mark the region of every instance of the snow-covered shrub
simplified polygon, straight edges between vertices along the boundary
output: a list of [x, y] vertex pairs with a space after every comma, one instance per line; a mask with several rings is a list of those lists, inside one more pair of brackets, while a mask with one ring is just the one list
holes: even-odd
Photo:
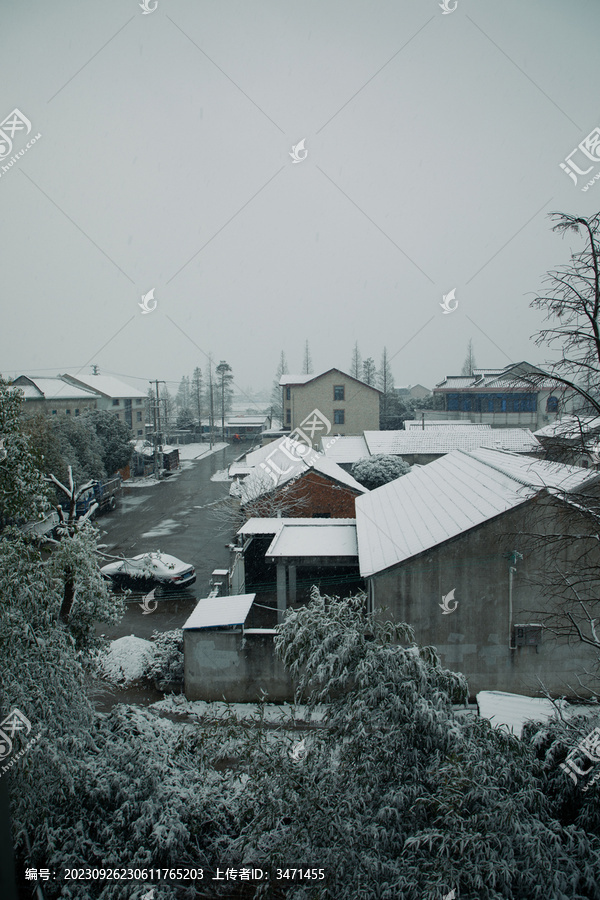
[[360, 459], [352, 466], [351, 474], [359, 483], [370, 490], [377, 488], [406, 474], [410, 470], [410, 466], [400, 457], [393, 455], [380, 454]]
[[[300, 861], [303, 867], [324, 867], [326, 878], [318, 883], [320, 898], [408, 900], [441, 897], [453, 892], [468, 900], [597, 898], [600, 879], [600, 841], [573, 821], [561, 821], [544, 793], [543, 770], [529, 744], [498, 730], [479, 717], [457, 718], [452, 709], [452, 694], [467, 692], [464, 678], [442, 668], [434, 648], [416, 647], [409, 626], [381, 621], [365, 612], [364, 597], [345, 599], [323, 597], [315, 589], [311, 605], [288, 613], [275, 640], [284, 662], [309, 700], [309, 707], [324, 703], [327, 710], [323, 728], [311, 731], [305, 757], [295, 761], [287, 749], [262, 741], [246, 764], [248, 777], [241, 805], [240, 836], [232, 845], [246, 860], [278, 867], [283, 859]], [[293, 888], [286, 896], [303, 898], [302, 890]]]
[[183, 629], [176, 629], [161, 633], [154, 631], [152, 638], [154, 642], [153, 649], [153, 659], [145, 676], [160, 690], [176, 691], [183, 688], [184, 676]]

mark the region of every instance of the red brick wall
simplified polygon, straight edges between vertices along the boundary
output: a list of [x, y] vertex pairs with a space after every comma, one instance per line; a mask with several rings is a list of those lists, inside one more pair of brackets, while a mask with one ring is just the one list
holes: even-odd
[[336, 483], [313, 471], [306, 474], [288, 486], [284, 486], [277, 490], [274, 494], [296, 502], [295, 507], [290, 511], [282, 514], [293, 517], [312, 517], [318, 514], [328, 513], [332, 518], [355, 518], [355, 497], [359, 494], [350, 488]]

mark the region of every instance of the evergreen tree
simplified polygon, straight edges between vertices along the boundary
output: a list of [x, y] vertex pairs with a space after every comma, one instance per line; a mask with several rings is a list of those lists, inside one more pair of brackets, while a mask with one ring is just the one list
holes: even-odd
[[231, 399], [233, 395], [233, 391], [230, 386], [233, 381], [232, 368], [226, 361], [221, 360], [216, 368], [216, 372], [219, 382], [219, 398], [221, 417], [222, 440], [225, 441], [225, 416], [231, 405]]
[[203, 392], [204, 388], [203, 381], [202, 368], [196, 367], [193, 373], [191, 385], [191, 405], [197, 417], [198, 425], [201, 431], [203, 408], [204, 408], [203, 399]]
[[368, 385], [373, 387], [376, 386], [377, 372], [373, 358], [369, 357], [363, 361], [363, 373], [362, 380]]

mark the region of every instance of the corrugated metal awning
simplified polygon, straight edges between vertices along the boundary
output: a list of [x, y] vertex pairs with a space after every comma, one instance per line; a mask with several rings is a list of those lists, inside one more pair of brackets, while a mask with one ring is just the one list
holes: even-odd
[[194, 610], [183, 626], [183, 630], [189, 630], [220, 627], [226, 627], [238, 625], [243, 626], [256, 596], [256, 593], [222, 597], [204, 598], [199, 601]]

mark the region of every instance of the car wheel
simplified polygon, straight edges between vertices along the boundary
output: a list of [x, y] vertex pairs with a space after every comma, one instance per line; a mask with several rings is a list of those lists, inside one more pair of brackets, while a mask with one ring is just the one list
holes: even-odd
[[154, 594], [155, 598], [164, 598], [167, 593], [167, 586], [162, 583], [158, 583], [154, 589], [155, 593]]
[[112, 511], [116, 508], [116, 500], [114, 496], [113, 495], [110, 499], [109, 504], [109, 510]]

